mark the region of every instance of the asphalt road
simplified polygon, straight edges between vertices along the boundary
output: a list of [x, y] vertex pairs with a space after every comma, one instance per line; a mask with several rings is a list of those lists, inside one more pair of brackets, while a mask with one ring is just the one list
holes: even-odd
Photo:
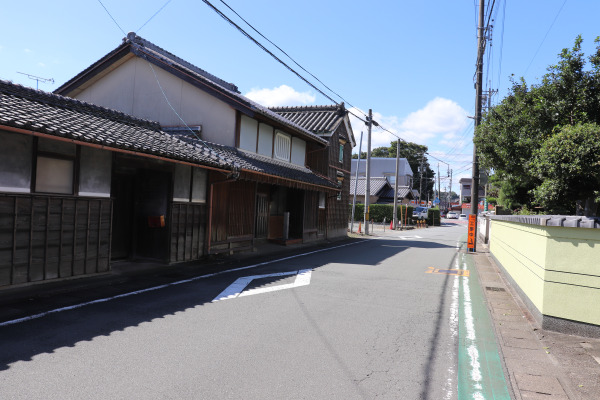
[[438, 228], [389, 233], [385, 236], [285, 260], [246, 270], [226, 273], [153, 291], [47, 315], [30, 321], [0, 327], [0, 399], [385, 399], [457, 399], [459, 380], [459, 308], [458, 281], [465, 278], [442, 273], [429, 273], [435, 268], [443, 270], [456, 268], [459, 242], [467, 232], [464, 225], [454, 224]]

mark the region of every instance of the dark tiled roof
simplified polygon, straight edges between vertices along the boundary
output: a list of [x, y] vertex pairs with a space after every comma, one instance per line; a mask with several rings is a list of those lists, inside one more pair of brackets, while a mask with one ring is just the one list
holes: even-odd
[[307, 168], [302, 166], [277, 160], [254, 153], [241, 150], [234, 147], [226, 146], [212, 143], [208, 143], [213, 149], [225, 158], [233, 161], [238, 165], [241, 170], [245, 170], [293, 180], [310, 184], [328, 187], [335, 189], [339, 189], [338, 185], [324, 177], [317, 175]]
[[[391, 188], [386, 178], [382, 177], [374, 177], [370, 179], [370, 191], [371, 195], [380, 195], [386, 191]], [[364, 196], [366, 192], [366, 177], [358, 177], [358, 183], [356, 187], [356, 192], [357, 196]], [[354, 189], [356, 184], [356, 180], [352, 176], [350, 184], [350, 195], [354, 195]]]
[[[159, 66], [164, 67], [163, 63], [186, 76], [191, 76], [197, 81], [222, 94], [228, 99], [238, 105], [253, 112], [260, 114], [287, 127], [300, 136], [327, 145], [327, 141], [312, 133], [308, 130], [282, 117], [276, 113], [240, 94], [237, 86], [227, 82], [203, 70], [144, 39], [130, 32], [124, 40], [123, 44], [58, 88], [55, 93], [66, 94], [77, 86], [79, 81], [88, 80], [102, 69], [107, 61], [114, 57], [118, 57], [124, 51], [128, 49], [138, 56], [147, 59], [160, 60]], [[197, 87], [204, 89], [202, 85], [196, 83]]]
[[282, 107], [272, 107], [270, 109], [283, 117], [312, 132], [318, 134], [328, 134], [333, 133], [342, 122], [346, 114], [343, 104], [338, 105], [318, 106]]
[[120, 112], [58, 95], [32, 89], [0, 80], [0, 125], [22, 129], [104, 146], [138, 152], [162, 157], [232, 170], [234, 166], [233, 161], [203, 145], [192, 145], [162, 131], [160, 125], [155, 122], [136, 118]]
[[[402, 199], [408, 197], [409, 199], [413, 199], [414, 197], [411, 189], [407, 186], [399, 186], [398, 189], [398, 198]], [[381, 194], [380, 197], [389, 198], [393, 199], [394, 197], [394, 187], [392, 184], [392, 186]]]

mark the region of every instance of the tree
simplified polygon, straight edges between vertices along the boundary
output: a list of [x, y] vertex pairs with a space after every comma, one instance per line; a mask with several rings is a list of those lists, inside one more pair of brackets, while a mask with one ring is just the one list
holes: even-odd
[[[433, 199], [433, 195], [435, 183], [435, 173], [431, 168], [427, 158], [425, 154], [428, 150], [427, 146], [417, 144], [410, 142], [401, 142], [400, 153], [400, 158], [406, 158], [410, 166], [413, 173], [413, 188], [419, 189], [421, 181], [421, 161], [423, 161], [422, 199], [426, 200], [428, 197]], [[397, 146], [397, 141], [393, 141], [389, 147], [378, 147], [371, 150], [371, 157], [396, 158]], [[361, 159], [366, 159], [366, 152], [361, 152]], [[357, 160], [358, 154], [353, 154], [352, 158]]]
[[[597, 46], [596, 53], [589, 58], [592, 69], [584, 71], [585, 61], [581, 48], [582, 39], [578, 36], [572, 49], [563, 49], [559, 56], [559, 62], [549, 67], [540, 84], [528, 86], [523, 78], [518, 81], [513, 80], [509, 95], [498, 105], [489, 109], [477, 129], [474, 140], [478, 150], [482, 166], [493, 169], [496, 175], [499, 189], [498, 201], [507, 207], [524, 206], [531, 209], [536, 206], [542, 206], [550, 213], [574, 210], [575, 200], [586, 201], [591, 200], [572, 197], [573, 193], [566, 189], [573, 181], [562, 175], [551, 171], [544, 158], [549, 157], [557, 146], [557, 140], [580, 140], [580, 136], [565, 133], [564, 129], [580, 124], [600, 123], [600, 39], [596, 39]], [[591, 195], [589, 190], [576, 190], [577, 196]], [[591, 133], [594, 128], [588, 127], [582, 130]], [[577, 144], [561, 143], [569, 148]], [[575, 159], [568, 162], [563, 159], [563, 163], [574, 164]], [[572, 172], [575, 168], [565, 168]], [[589, 180], [585, 185], [593, 184]], [[553, 196], [551, 200], [544, 196]]]
[[[583, 210], [586, 215], [596, 215], [597, 203], [600, 199], [600, 126], [594, 123], [573, 125], [567, 126], [544, 142], [540, 148], [535, 153], [535, 157], [532, 163], [532, 169], [539, 177], [542, 183], [534, 189], [534, 195], [539, 204], [545, 208], [568, 214], [575, 212], [579, 215]], [[577, 199], [585, 203], [576, 210], [574, 201], [563, 201], [566, 199]]]

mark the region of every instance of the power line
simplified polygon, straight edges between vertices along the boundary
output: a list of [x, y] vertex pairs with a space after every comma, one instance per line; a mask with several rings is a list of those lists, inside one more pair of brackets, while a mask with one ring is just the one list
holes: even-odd
[[545, 35], [533, 56], [523, 75], [525, 75], [533, 62], [543, 44], [557, 19], [565, 5], [567, 1], [568, 0], [564, 0], [564, 1], [557, 13], [552, 23], [548, 29]]
[[216, 12], [220, 16], [231, 25], [234, 27], [251, 41], [277, 61], [303, 81], [312, 87], [329, 100], [335, 104], [339, 104], [336, 101], [312, 83], [305, 78], [264, 46], [242, 28], [233, 21], [211, 3], [207, 0], [201, 0]]
[[345, 99], [339, 94], [330, 88], [317, 77], [307, 70], [286, 52], [273, 42], [265, 36], [224, 1], [225, 0], [220, 0], [223, 4], [243, 21], [253, 30], [263, 38], [266, 40], [286, 56], [300, 68], [311, 76], [324, 86], [329, 91], [337, 96], [343, 101], [351, 107], [355, 107]]
[[141, 26], [137, 29], [137, 32], [141, 31], [142, 28], [147, 24], [157, 15], [173, 0], [169, 0], [157, 11]]
[[104, 9], [109, 16], [113, 21], [119, 29], [120, 29], [124, 36], [128, 36], [127, 35], [125, 32], [113, 17], [106, 7], [104, 5], [101, 0], [97, 0]]

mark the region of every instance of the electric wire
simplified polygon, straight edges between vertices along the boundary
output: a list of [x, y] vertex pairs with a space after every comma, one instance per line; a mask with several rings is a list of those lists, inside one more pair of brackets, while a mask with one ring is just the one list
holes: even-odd
[[198, 140], [211, 151], [212, 151], [213, 155], [223, 162], [227, 165], [232, 162], [226, 160], [215, 150], [205, 141], [200, 138], [191, 128], [184, 120], [175, 109], [172, 105], [167, 96], [165, 92], [151, 63], [148, 60], [147, 62], [154, 75], [157, 84], [166, 102], [177, 117], [194, 136]]
[[143, 25], [138, 28], [136, 32], [139, 32], [144, 27], [157, 15], [173, 0], [168, 0], [164, 5], [149, 18]]
[[253, 30], [263, 38], [266, 40], [286, 56], [295, 64], [300, 68], [307, 73], [332, 93], [334, 94], [351, 107], [355, 107], [343, 97], [339, 94], [330, 88], [316, 76], [307, 70], [301, 65], [285, 51], [278, 46], [265, 36], [231, 7], [223, 0], [220, 0], [223, 4], [243, 21]]
[[533, 62], [538, 53], [546, 39], [551, 30], [559, 16], [565, 5], [567, 1], [568, 0], [564, 0], [564, 1], [557, 13], [554, 19], [541, 42], [524, 72], [523, 75], [527, 75], [526, 74]]
[[211, 3], [207, 0], [201, 0], [206, 4], [216, 13], [245, 36], [256, 45], [285, 67], [287, 69], [294, 74], [303, 81], [309, 85], [333, 103], [338, 105], [338, 102], [336, 101], [307, 79], [300, 74], [278, 57], [242, 28], [233, 21], [221, 11]]
[[119, 29], [120, 29], [124, 36], [128, 36], [118, 23], [113, 17], [106, 7], [104, 5], [101, 0], [97, 0], [104, 9], [109, 16]]

